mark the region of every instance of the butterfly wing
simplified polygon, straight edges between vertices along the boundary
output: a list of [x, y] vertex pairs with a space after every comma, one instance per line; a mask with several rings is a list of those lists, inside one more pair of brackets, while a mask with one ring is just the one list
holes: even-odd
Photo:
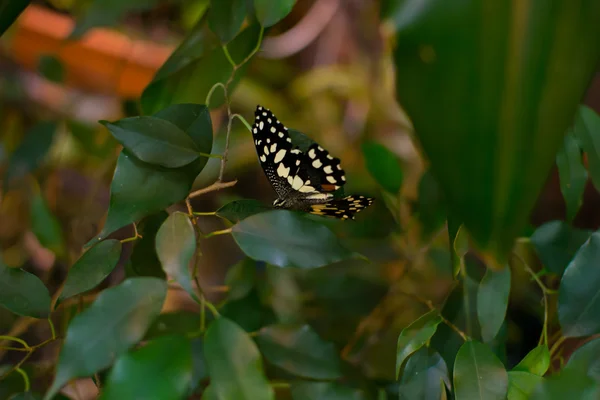
[[354, 215], [373, 203], [373, 198], [358, 195], [354, 196], [350, 195], [340, 199], [333, 199], [321, 204], [312, 204], [309, 212], [313, 214], [334, 217], [342, 219], [354, 219]]
[[334, 192], [346, 183], [345, 173], [341, 166], [340, 159], [332, 157], [327, 150], [323, 148], [317, 143], [313, 143], [306, 152], [300, 164], [305, 166], [312, 181], [317, 190], [325, 192]]

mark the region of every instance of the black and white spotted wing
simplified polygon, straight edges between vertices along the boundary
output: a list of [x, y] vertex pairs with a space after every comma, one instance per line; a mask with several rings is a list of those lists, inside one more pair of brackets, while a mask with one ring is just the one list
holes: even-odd
[[[276, 207], [300, 210], [320, 215], [324, 215], [342, 218], [353, 218], [353, 214], [368, 206], [372, 200], [359, 196], [349, 196], [342, 199], [333, 199], [332, 193], [345, 184], [346, 178], [339, 159], [333, 157], [317, 143], [313, 143], [305, 153], [293, 144], [287, 129], [274, 115], [271, 111], [258, 105], [255, 111], [255, 120], [252, 127], [253, 137], [259, 160], [266, 175], [278, 196], [274, 203]], [[365, 199], [359, 202], [356, 199]]]

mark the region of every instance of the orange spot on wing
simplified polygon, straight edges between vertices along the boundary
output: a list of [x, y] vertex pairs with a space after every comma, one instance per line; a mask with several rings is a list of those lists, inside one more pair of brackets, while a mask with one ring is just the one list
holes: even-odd
[[329, 184], [322, 184], [321, 186], [323, 191], [335, 191], [335, 185]]

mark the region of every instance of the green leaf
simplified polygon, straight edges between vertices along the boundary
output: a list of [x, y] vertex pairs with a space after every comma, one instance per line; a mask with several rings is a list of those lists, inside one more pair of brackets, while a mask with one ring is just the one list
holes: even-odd
[[79, 40], [86, 32], [95, 27], [102, 27], [116, 25], [127, 13], [138, 12], [151, 9], [159, 3], [159, 0], [131, 0], [127, 1], [111, 0], [92, 0], [82, 15], [77, 18], [77, 23], [67, 39], [72, 40]]
[[165, 221], [160, 228], [156, 236], [156, 252], [166, 274], [175, 279], [181, 286], [192, 298], [197, 299], [192, 282], [189, 265], [196, 250], [196, 235], [191, 221], [187, 214], [180, 212], [174, 212]]
[[200, 316], [197, 312], [185, 311], [174, 311], [172, 312], [162, 313], [154, 320], [144, 336], [144, 340], [150, 340], [158, 337], [170, 335], [181, 335], [190, 336], [190, 335], [198, 332], [200, 327]]
[[[180, 103], [205, 103], [207, 95], [214, 84], [227, 82], [233, 69], [220, 46], [216, 47], [206, 46], [199, 51], [197, 47], [202, 46], [197, 42], [206, 41], [205, 35], [199, 28], [192, 33], [193, 37], [182, 44], [183, 47], [178, 48], [157, 73], [152, 82], [147, 86], [142, 95], [141, 100], [142, 109], [146, 114], [155, 112], [171, 104]], [[239, 63], [247, 57], [257, 45], [259, 38], [260, 27], [256, 24], [246, 28], [226, 46], [234, 62]], [[225, 101], [221, 90], [217, 89], [210, 102], [210, 107], [220, 106]], [[247, 68], [247, 64], [238, 69], [228, 90], [232, 92]]]
[[588, 155], [589, 174], [594, 187], [600, 191], [600, 118], [594, 110], [585, 105], [580, 105], [576, 115], [573, 130], [574, 135], [577, 137], [582, 148]]
[[229, 289], [227, 296], [228, 301], [243, 299], [253, 288], [256, 282], [256, 261], [246, 257], [244, 259], [230, 268], [227, 272], [225, 279], [225, 284]]
[[335, 382], [296, 382], [291, 385], [292, 400], [367, 400], [368, 398], [363, 391]]
[[437, 310], [432, 310], [423, 315], [402, 330], [398, 338], [397, 343], [396, 370], [396, 377], [398, 378], [404, 361], [428, 342], [435, 333], [442, 319]]
[[600, 383], [600, 338], [596, 338], [591, 340], [575, 350], [571, 355], [564, 369], [571, 369], [587, 375], [591, 378]]
[[228, 220], [233, 223], [237, 223], [246, 218], [259, 213], [271, 210], [274, 208], [268, 206], [257, 200], [251, 199], [242, 199], [240, 200], [236, 200], [226, 204], [217, 210], [216, 215], [220, 217]]
[[427, 348], [422, 347], [409, 357], [400, 380], [399, 391], [399, 400], [417, 400], [442, 399], [442, 391], [445, 391], [444, 386], [450, 387], [450, 383], [447, 366], [444, 360], [438, 353]]
[[127, 279], [117, 286], [104, 290], [86, 310], [74, 317], [69, 325], [60, 354], [55, 378], [44, 399], [49, 400], [70, 380], [76, 377], [89, 376], [109, 366], [122, 354], [142, 339], [147, 329], [160, 312], [166, 296], [167, 286], [165, 281], [156, 278], [141, 277]]
[[539, 376], [543, 376], [547, 371], [550, 365], [550, 353], [547, 345], [539, 345], [528, 353], [512, 370], [515, 371], [519, 371], [528, 372]]
[[472, 400], [476, 399], [487, 400], [492, 400], [496, 399], [503, 400], [506, 398], [508, 385], [508, 375], [503, 365], [491, 351], [488, 346], [476, 341], [467, 341], [461, 347], [456, 357], [454, 369], [454, 387], [456, 400]]
[[30, 206], [31, 229], [42, 246], [53, 252], [58, 256], [64, 255], [65, 246], [61, 227], [59, 222], [48, 207], [45, 200], [40, 192], [37, 192], [32, 195]]
[[255, 260], [264, 261], [276, 266], [283, 267], [315, 268], [353, 257], [352, 253], [341, 245], [336, 236], [325, 226], [287, 210], [275, 210], [248, 217], [232, 227], [232, 235], [244, 253]]
[[391, 193], [396, 194], [401, 190], [403, 179], [403, 171], [398, 157], [385, 146], [379, 143], [372, 141], [367, 141], [362, 144], [362, 150], [366, 163], [366, 167], [373, 178], [386, 190]]
[[101, 283], [113, 270], [117, 264], [120, 258], [122, 246], [119, 240], [109, 239], [99, 243], [85, 252], [75, 263], [70, 269], [67, 275], [64, 286], [57, 303], [63, 301], [68, 298], [82, 293], [92, 289]]
[[447, 218], [446, 205], [442, 191], [438, 182], [429, 169], [423, 173], [420, 179], [418, 187], [418, 201], [416, 205], [416, 213], [418, 218], [422, 225], [422, 236], [426, 238], [442, 228]]
[[19, 393], [11, 396], [7, 399], [10, 400], [38, 400], [42, 398], [39, 394], [31, 392], [22, 392], [24, 393]]
[[8, 0], [0, 0], [0, 36], [4, 34], [8, 28], [9, 28], [30, 3], [30, 0], [22, 0], [18, 1]]
[[127, 271], [127, 276], [153, 276], [163, 279], [167, 279], [156, 253], [156, 248], [155, 241], [156, 235], [160, 227], [169, 215], [166, 211], [162, 211], [150, 215], [141, 220], [137, 225], [138, 233], [143, 237], [134, 242], [133, 251], [130, 258], [131, 264], [131, 269]]
[[600, 35], [600, 24], [596, 23], [600, 10], [600, 3], [585, 0], [533, 1], [523, 3], [475, 1], [455, 2], [409, 0], [402, 3], [397, 20], [395, 60], [397, 97], [412, 122], [420, 144], [445, 195], [450, 212], [463, 222], [477, 248], [489, 266], [499, 269], [506, 263], [516, 238], [528, 224], [528, 218], [554, 162], [557, 151], [596, 70], [600, 52], [597, 39]]
[[45, 121], [38, 123], [28, 130], [22, 141], [11, 155], [9, 160], [9, 164], [6, 169], [3, 186], [4, 185], [3, 191], [7, 191], [11, 184], [37, 169], [41, 164], [52, 144], [57, 125], [55, 122]]
[[233, 39], [239, 31], [246, 16], [246, 0], [211, 0], [210, 8], [208, 14], [208, 23], [211, 30], [218, 36], [222, 43], [227, 43]]
[[48, 290], [40, 279], [36, 276], [19, 268], [9, 268], [0, 260], [0, 305], [12, 312], [19, 315], [37, 318], [45, 318], [49, 315], [50, 309], [50, 296]]
[[299, 326], [279, 324], [265, 327], [258, 332], [256, 339], [260, 352], [270, 363], [279, 367], [294, 375], [320, 380], [333, 380], [342, 376], [340, 369], [340, 360], [334, 345], [325, 341], [308, 325]]
[[556, 156], [556, 163], [558, 168], [561, 191], [566, 204], [566, 217], [568, 221], [572, 221], [581, 207], [583, 194], [588, 176], [587, 171], [582, 161], [581, 151], [574, 135], [569, 131], [564, 137], [563, 146], [559, 150]]
[[125, 148], [143, 162], [168, 168], [178, 168], [189, 164], [199, 157], [194, 141], [185, 132], [169, 121], [151, 116], [137, 116], [119, 120], [113, 123], [106, 121], [100, 121]]
[[[149, 215], [162, 210], [186, 198], [196, 177], [204, 167], [208, 159], [201, 157], [185, 167], [168, 169], [144, 163], [124, 149], [119, 156], [111, 185], [111, 196], [108, 214], [105, 225], [97, 240], [101, 240], [116, 230]], [[206, 106], [194, 104], [176, 104], [158, 112], [155, 116], [173, 123], [190, 136], [193, 140], [198, 150], [205, 153], [210, 153], [212, 146], [212, 126], [209, 112]]]
[[140, 349], [123, 355], [117, 360], [112, 368], [107, 381], [103, 388], [100, 399], [132, 399], [137, 398], [151, 400], [175, 400], [184, 398], [191, 384], [192, 370], [191, 343], [186, 337], [168, 336], [153, 340]]
[[538, 227], [530, 239], [534, 246], [545, 268], [561, 276], [577, 251], [590, 236], [591, 232], [573, 228], [564, 221], [550, 221]]
[[263, 399], [267, 400], [275, 398], [273, 390], [264, 374], [261, 357], [255, 344], [245, 331], [236, 324], [224, 317], [220, 317], [211, 323], [206, 332], [204, 346], [206, 363], [211, 381], [211, 387], [217, 398], [226, 399], [247, 400]]
[[495, 337], [504, 321], [508, 304], [511, 285], [511, 273], [510, 266], [506, 265], [502, 270], [496, 271], [488, 268], [483, 278], [480, 283], [477, 295], [477, 313], [481, 330], [481, 337], [485, 343], [491, 342]]
[[558, 315], [563, 335], [567, 337], [575, 337], [591, 335], [600, 332], [600, 271], [597, 267], [597, 261], [600, 257], [600, 233], [594, 232], [582, 246], [566, 269], [560, 283], [558, 301]]
[[62, 83], [65, 78], [65, 74], [64, 67], [60, 59], [55, 56], [51, 55], [42, 55], [39, 59], [38, 66], [38, 70], [43, 77], [48, 80], [55, 83]]
[[258, 20], [263, 27], [269, 27], [275, 24], [287, 16], [293, 8], [296, 0], [254, 0], [254, 7], [256, 16]]
[[528, 400], [536, 386], [543, 381], [542, 377], [528, 372], [520, 371], [509, 371], [508, 374], [509, 383], [507, 396], [507, 400]]
[[600, 394], [600, 385], [586, 375], [574, 370], [565, 369], [555, 374], [542, 380], [542, 382], [535, 387], [530, 397], [527, 398], [530, 400], [562, 400], [566, 399], [589, 400], [594, 400], [599, 398]]
[[221, 315], [226, 317], [234, 322], [247, 332], [255, 332], [265, 326], [272, 324], [277, 323], [277, 318], [271, 307], [262, 300], [259, 292], [256, 287], [252, 287], [246, 296], [235, 300], [231, 299], [227, 300], [225, 304], [220, 309]]

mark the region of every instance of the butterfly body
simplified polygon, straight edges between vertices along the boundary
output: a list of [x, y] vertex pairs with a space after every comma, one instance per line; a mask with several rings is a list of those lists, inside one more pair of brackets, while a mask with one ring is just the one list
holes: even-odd
[[371, 204], [373, 199], [362, 196], [348, 196], [341, 198], [335, 198], [333, 193], [345, 184], [346, 178], [339, 159], [333, 157], [317, 143], [312, 143], [304, 153], [294, 145], [286, 127], [275, 117], [271, 111], [258, 105], [255, 111], [255, 119], [252, 129], [254, 142], [259, 160], [266, 175], [278, 196], [273, 205], [274, 207], [301, 211], [319, 215], [335, 217], [342, 219], [354, 219], [354, 214]]

